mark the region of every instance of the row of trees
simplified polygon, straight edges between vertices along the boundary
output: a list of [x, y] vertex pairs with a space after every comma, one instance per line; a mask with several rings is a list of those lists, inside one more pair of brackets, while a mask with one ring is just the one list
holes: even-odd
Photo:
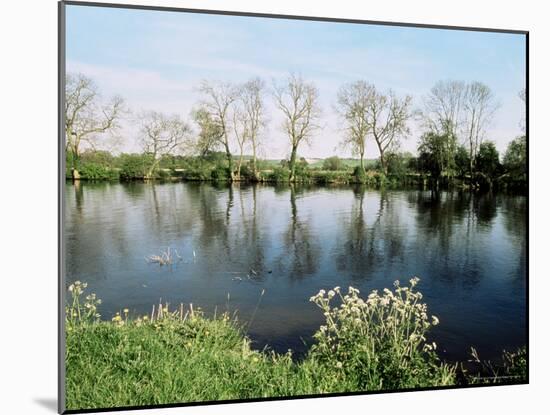
[[[410, 122], [416, 120], [424, 131], [418, 146], [420, 166], [437, 180], [442, 176], [452, 177], [458, 173], [464, 174], [465, 162], [470, 180], [474, 179], [481, 152], [491, 147], [483, 146], [487, 130], [499, 105], [489, 87], [479, 82], [441, 81], [435, 84], [423, 101], [421, 108], [413, 110], [411, 95], [399, 96], [391, 90], [381, 91], [363, 79], [343, 85], [338, 91], [334, 107], [340, 119], [343, 137], [340, 145], [351, 150], [360, 160], [359, 174], [365, 174], [364, 160], [368, 143], [375, 145], [379, 153], [381, 170], [388, 174], [388, 155], [397, 153], [401, 140], [410, 134]], [[292, 73], [285, 79], [268, 88], [263, 80], [255, 78], [241, 84], [223, 82], [203, 81], [198, 88], [201, 98], [190, 116], [198, 128], [196, 135], [188, 122], [178, 115], [168, 115], [154, 111], [139, 113], [137, 117], [140, 125], [139, 138], [143, 151], [152, 157], [145, 177], [153, 177], [162, 157], [171, 154], [193, 153], [203, 157], [215, 151], [223, 151], [230, 180], [240, 180], [245, 152], [252, 152], [251, 166], [253, 179], [259, 181], [258, 156], [268, 121], [266, 110], [267, 98], [271, 96], [283, 119], [281, 127], [289, 141], [288, 180], [295, 181], [298, 151], [305, 144], [309, 144], [321, 126], [322, 114], [317, 86]], [[94, 148], [99, 136], [116, 133], [122, 118], [128, 114], [121, 97], [115, 97], [107, 102], [103, 102], [93, 81], [81, 74], [67, 76], [65, 117], [66, 121], [67, 151], [71, 153], [73, 177], [78, 178], [78, 160], [83, 146]]]

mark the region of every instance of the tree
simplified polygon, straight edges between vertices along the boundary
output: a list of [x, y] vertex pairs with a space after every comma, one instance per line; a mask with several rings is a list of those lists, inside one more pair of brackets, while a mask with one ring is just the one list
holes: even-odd
[[469, 151], [470, 169], [470, 178], [473, 179], [475, 160], [485, 135], [487, 129], [498, 106], [491, 90], [488, 86], [480, 82], [471, 82], [466, 89], [464, 99], [464, 132]]
[[[421, 115], [424, 125], [429, 132], [433, 133], [432, 138], [437, 136], [442, 137], [444, 136], [448, 138], [441, 141], [448, 147], [439, 149], [447, 157], [446, 170], [452, 174], [448, 157], [454, 156], [456, 161], [460, 163], [464, 161], [461, 157], [464, 157], [463, 148], [457, 147], [457, 143], [460, 135], [463, 129], [464, 119], [464, 103], [467, 87], [463, 81], [451, 80], [439, 80], [431, 89], [429, 93], [423, 100], [423, 108]], [[469, 157], [466, 152], [467, 162], [469, 165]], [[459, 161], [455, 158], [459, 156]], [[456, 153], [460, 150], [460, 154]], [[464, 175], [464, 171], [460, 174]]]
[[198, 90], [203, 94], [204, 98], [201, 104], [201, 109], [209, 114], [210, 119], [213, 123], [218, 134], [210, 136], [215, 143], [222, 146], [225, 152], [231, 179], [233, 179], [233, 160], [230, 145], [230, 115], [229, 110], [231, 106], [237, 98], [238, 92], [234, 85], [230, 83], [218, 82], [213, 82], [203, 81]]
[[240, 105], [237, 105], [233, 111], [233, 125], [234, 133], [239, 149], [239, 155], [236, 172], [235, 179], [240, 181], [240, 176], [244, 153], [244, 149], [246, 145], [250, 139], [250, 123], [246, 113]]
[[449, 144], [450, 141], [456, 141], [456, 138], [449, 134], [438, 134], [432, 131], [429, 131], [421, 136], [418, 151], [419, 155], [418, 160], [419, 165], [422, 171], [429, 172], [438, 186], [441, 175], [451, 176], [454, 168], [454, 153], [449, 152], [450, 145]]
[[185, 144], [189, 145], [191, 141], [189, 137], [191, 130], [188, 124], [176, 115], [168, 116], [162, 113], [151, 111], [141, 115], [142, 126], [141, 129], [141, 139], [144, 152], [152, 155], [152, 161], [145, 178], [153, 178], [154, 173], [163, 155], [171, 154], [177, 149], [181, 149]]
[[527, 142], [525, 136], [520, 136], [510, 142], [506, 150], [503, 160], [503, 166], [507, 173], [515, 179], [525, 180], [527, 172]]
[[431, 88], [430, 92], [424, 99], [424, 108], [421, 114], [425, 127], [429, 130], [439, 135], [446, 134], [450, 134], [456, 138], [459, 136], [463, 119], [463, 104], [467, 87], [463, 81], [449, 80], [444, 81], [439, 81]]
[[402, 99], [398, 98], [391, 90], [386, 94], [379, 93], [372, 85], [368, 97], [368, 104], [366, 114], [366, 118], [370, 133], [373, 137], [378, 147], [380, 155], [380, 161], [385, 174], [388, 172], [385, 156], [387, 151], [396, 151], [398, 144], [399, 137], [408, 135], [409, 131], [407, 122], [410, 117], [410, 105], [413, 97], [407, 95]]
[[457, 147], [454, 158], [455, 162], [455, 166], [459, 176], [464, 178], [469, 171], [469, 155], [468, 151], [465, 146], [461, 145]]
[[488, 141], [481, 143], [478, 153], [475, 160], [476, 170], [485, 176], [492, 181], [496, 177], [498, 170], [500, 166], [499, 158], [499, 154], [493, 142]]
[[193, 110], [191, 115], [193, 119], [199, 127], [199, 133], [195, 144], [195, 148], [200, 157], [204, 158], [209, 154], [218, 149], [219, 149], [221, 141], [220, 139], [223, 134], [221, 130], [220, 125], [215, 122], [209, 112], [203, 108], [198, 108]]
[[100, 95], [94, 82], [82, 74], [68, 74], [66, 78], [65, 97], [65, 121], [66, 151], [70, 152], [72, 160], [72, 179], [79, 179], [79, 174], [77, 169], [82, 146], [85, 143], [94, 149], [98, 136], [117, 129], [119, 119], [123, 110], [123, 98], [116, 96], [106, 103], [102, 103]]
[[321, 112], [318, 101], [318, 91], [313, 83], [308, 83], [298, 76], [290, 75], [284, 82], [275, 85], [273, 93], [277, 107], [282, 111], [284, 116], [283, 127], [290, 141], [291, 147], [289, 166], [290, 171], [289, 176], [290, 181], [295, 181], [295, 173], [297, 152], [299, 147], [302, 142], [308, 143], [311, 138], [314, 131], [318, 128], [317, 121], [319, 120]]
[[264, 111], [265, 111], [264, 96], [265, 85], [264, 81], [259, 78], [253, 78], [248, 81], [241, 87], [239, 96], [244, 114], [247, 120], [248, 132], [248, 136], [252, 149], [252, 167], [254, 180], [258, 180], [257, 157], [260, 141], [260, 131], [265, 127], [266, 123]]
[[344, 147], [351, 147], [353, 153], [359, 155], [360, 159], [360, 167], [364, 170], [364, 158], [366, 147], [366, 141], [370, 126], [368, 120], [368, 109], [373, 90], [373, 86], [362, 80], [343, 85], [339, 90], [337, 96], [337, 106], [339, 114], [344, 123], [345, 136], [342, 143]]

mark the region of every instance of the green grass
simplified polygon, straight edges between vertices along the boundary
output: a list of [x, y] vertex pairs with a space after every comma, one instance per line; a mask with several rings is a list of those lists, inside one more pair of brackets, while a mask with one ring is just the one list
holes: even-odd
[[171, 312], [166, 305], [147, 316], [130, 318], [126, 309], [109, 321], [100, 321], [97, 311], [100, 301], [92, 294], [83, 298], [86, 285], [78, 282], [69, 287], [73, 298], [66, 310], [66, 403], [68, 409], [85, 409], [271, 397], [361, 391], [388, 390], [456, 385], [456, 367], [440, 362], [435, 352], [436, 344], [426, 342], [426, 335], [432, 326], [438, 324], [437, 317], [427, 315], [427, 306], [421, 302], [422, 295], [414, 290], [417, 280], [412, 278], [410, 286], [400, 287], [397, 283], [393, 290], [385, 290], [381, 295], [374, 291], [364, 300], [353, 287], [344, 295], [338, 287], [326, 293], [322, 290], [310, 300], [321, 309], [327, 320], [314, 335], [314, 344], [303, 359], [296, 361], [290, 353], [284, 354], [252, 350], [242, 325], [225, 313], [208, 319], [199, 311], [182, 307]]

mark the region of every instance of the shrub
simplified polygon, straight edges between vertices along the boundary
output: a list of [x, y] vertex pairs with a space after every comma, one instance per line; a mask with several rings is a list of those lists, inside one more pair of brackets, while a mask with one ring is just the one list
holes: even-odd
[[[412, 278], [408, 287], [401, 287], [396, 280], [394, 290], [384, 289], [383, 294], [373, 291], [365, 301], [359, 297], [359, 290], [350, 287], [348, 293], [342, 296], [339, 286], [327, 292], [322, 290], [310, 299], [323, 311], [327, 322], [314, 334], [315, 342], [308, 357], [322, 363], [328, 371], [337, 376], [353, 380], [359, 389], [396, 389], [410, 387], [451, 384], [454, 380], [452, 367], [440, 363], [435, 351], [437, 344], [428, 342], [426, 336], [429, 329], [439, 323], [437, 317], [428, 315], [426, 304], [421, 302], [422, 294], [414, 290], [419, 278]], [[330, 306], [333, 299], [339, 299], [341, 304], [335, 307]]]
[[289, 176], [290, 172], [288, 168], [282, 167], [275, 167], [272, 172], [268, 175], [268, 179], [269, 181], [280, 182], [288, 182], [289, 180]]
[[118, 173], [114, 170], [108, 167], [95, 163], [88, 162], [86, 163], [82, 163], [79, 168], [80, 178], [86, 180], [114, 180], [118, 179]]
[[320, 171], [315, 173], [313, 177], [315, 181], [322, 184], [335, 183], [349, 183], [351, 176], [349, 172], [343, 171]]
[[361, 166], [356, 166], [354, 169], [353, 176], [356, 182], [358, 183], [362, 183], [362, 184], [366, 183], [366, 172], [364, 168], [361, 168]]
[[162, 180], [169, 180], [171, 177], [172, 176], [170, 171], [163, 169], [159, 169], [156, 173], [158, 178]]
[[152, 158], [150, 155], [132, 154], [122, 154], [121, 157], [121, 163], [120, 178], [123, 180], [131, 180], [142, 179], [146, 176], [148, 168], [152, 162]]
[[228, 168], [227, 167], [218, 165], [211, 172], [211, 179], [215, 181], [227, 181], [230, 177], [230, 172]]
[[185, 171], [181, 172], [181, 177], [186, 180], [195, 181], [202, 181], [211, 180], [212, 176], [212, 170], [210, 166], [204, 165], [202, 166], [198, 166], [186, 169]]
[[324, 170], [328, 170], [335, 171], [342, 170], [345, 166], [341, 159], [337, 156], [331, 156], [333, 157], [326, 158], [323, 162], [323, 168]]

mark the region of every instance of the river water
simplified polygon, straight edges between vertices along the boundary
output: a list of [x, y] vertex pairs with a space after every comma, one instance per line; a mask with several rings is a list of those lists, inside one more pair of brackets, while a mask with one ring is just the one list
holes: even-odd
[[[283, 186], [195, 183], [97, 183], [66, 184], [65, 192], [66, 284], [80, 279], [103, 300], [100, 310], [103, 319], [110, 319], [115, 312], [127, 307], [133, 315], [150, 313], [153, 304], [166, 301], [174, 305], [194, 303], [208, 313], [237, 310], [240, 321], [249, 323], [248, 333], [257, 348], [269, 347], [281, 353], [292, 348], [298, 355], [305, 351], [313, 333], [322, 322], [322, 314], [308, 299], [322, 289], [355, 286], [366, 296], [372, 290], [392, 286], [394, 280], [408, 281], [413, 275], [421, 278], [417, 289], [423, 293], [431, 314], [437, 315], [441, 323], [431, 333], [443, 358], [450, 360], [467, 360], [470, 347], [475, 347], [483, 358], [495, 358], [503, 351], [526, 343], [526, 222], [527, 206], [525, 197], [496, 194], [473, 195], [467, 192], [379, 191], [358, 187]], [[170, 266], [149, 263], [145, 257], [159, 254], [170, 247], [177, 262]]]

